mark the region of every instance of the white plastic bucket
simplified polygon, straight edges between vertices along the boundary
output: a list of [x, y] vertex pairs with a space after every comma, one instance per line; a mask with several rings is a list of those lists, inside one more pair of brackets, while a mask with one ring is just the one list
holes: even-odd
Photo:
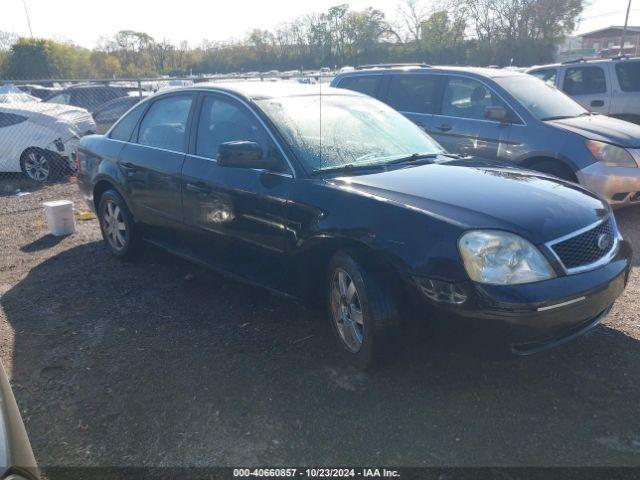
[[57, 200], [43, 203], [46, 217], [50, 233], [55, 236], [61, 236], [73, 234], [75, 230], [75, 221], [73, 209], [73, 202], [66, 200]]

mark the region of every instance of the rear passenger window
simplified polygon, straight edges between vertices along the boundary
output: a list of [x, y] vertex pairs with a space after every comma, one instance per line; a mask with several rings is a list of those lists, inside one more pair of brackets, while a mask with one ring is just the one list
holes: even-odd
[[437, 100], [440, 81], [438, 77], [425, 75], [400, 75], [392, 77], [387, 98], [387, 103], [393, 108], [401, 112], [420, 113], [436, 113], [438, 103]]
[[621, 90], [627, 92], [636, 92], [640, 91], [640, 62], [630, 62], [626, 61], [623, 63], [618, 63], [615, 67]]
[[607, 90], [604, 70], [599, 67], [591, 66], [589, 67], [577, 67], [567, 69], [564, 80], [563, 89], [568, 95], [581, 95], [606, 93]]
[[120, 141], [127, 142], [131, 141], [132, 134], [146, 107], [146, 104], [142, 104], [134, 109], [125, 116], [114, 126], [109, 135], [109, 138]]
[[510, 111], [506, 104], [483, 84], [475, 80], [468, 78], [458, 78], [454, 77], [449, 79], [444, 94], [442, 110], [442, 115], [453, 117], [481, 120], [486, 119], [485, 114], [487, 107], [500, 106]]
[[359, 76], [355, 77], [349, 77], [342, 80], [337, 87], [351, 90], [375, 97], [379, 86], [381, 77], [379, 76]]
[[555, 84], [557, 76], [557, 69], [542, 69], [529, 73], [539, 79], [551, 84]]
[[149, 109], [141, 123], [138, 138], [138, 144], [179, 152], [185, 152], [186, 127], [193, 97], [190, 95], [175, 95], [155, 101]]

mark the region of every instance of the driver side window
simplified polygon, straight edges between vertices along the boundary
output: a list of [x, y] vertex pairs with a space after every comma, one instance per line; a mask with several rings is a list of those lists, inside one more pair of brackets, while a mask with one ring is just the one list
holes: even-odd
[[286, 163], [265, 129], [254, 115], [241, 105], [233, 101], [213, 96], [207, 96], [203, 101], [198, 124], [196, 143], [196, 155], [206, 158], [216, 159], [219, 144], [235, 141], [248, 141], [257, 143], [262, 148], [263, 158], [276, 158], [281, 166], [279, 171], [287, 171]]
[[470, 78], [452, 77], [448, 82], [445, 90], [442, 111], [442, 115], [459, 118], [463, 118], [477, 120], [484, 120], [487, 107], [502, 107], [509, 111], [508, 107], [490, 90], [486, 86], [479, 82]]

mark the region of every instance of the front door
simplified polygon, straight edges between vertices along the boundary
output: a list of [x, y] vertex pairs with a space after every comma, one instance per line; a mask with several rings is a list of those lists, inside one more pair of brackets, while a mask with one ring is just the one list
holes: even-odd
[[[266, 281], [264, 275], [277, 275], [277, 264], [280, 254], [284, 252], [287, 239], [287, 207], [290, 188], [293, 177], [279, 149], [258, 117], [245, 105], [235, 98], [214, 94], [202, 95], [192, 140], [192, 151], [187, 156], [182, 171], [184, 220], [196, 233], [190, 240], [198, 242], [197, 249], [218, 264], [225, 263], [224, 268], [248, 277]], [[232, 141], [249, 141], [258, 143], [262, 148], [265, 161], [269, 156], [279, 159], [281, 167], [270, 171], [261, 169], [222, 167], [215, 161], [219, 144]]]
[[471, 155], [489, 159], [498, 158], [509, 139], [510, 124], [485, 119], [485, 114], [487, 107], [500, 106], [510, 112], [509, 108], [501, 98], [486, 85], [472, 78], [451, 76], [446, 80], [440, 113], [433, 116], [430, 129], [430, 133], [447, 151], [464, 155]]
[[176, 226], [182, 222], [181, 172], [185, 157], [187, 142], [187, 133], [190, 113], [195, 95], [190, 93], [183, 93], [163, 97], [152, 104], [147, 111], [132, 142], [125, 144], [120, 154], [118, 164], [123, 176], [132, 206], [139, 220], [151, 226]]

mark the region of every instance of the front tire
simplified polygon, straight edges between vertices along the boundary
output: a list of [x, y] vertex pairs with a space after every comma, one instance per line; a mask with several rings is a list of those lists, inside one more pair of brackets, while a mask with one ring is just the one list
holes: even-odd
[[100, 198], [98, 209], [98, 216], [104, 241], [111, 252], [114, 256], [124, 259], [132, 259], [137, 253], [140, 242], [140, 237], [138, 228], [122, 196], [116, 190], [107, 190]]
[[329, 265], [327, 277], [328, 295], [327, 303], [330, 322], [342, 355], [352, 364], [360, 369], [365, 370], [378, 365], [389, 356], [395, 345], [399, 317], [395, 299], [390, 289], [373, 273], [373, 269], [366, 269], [353, 257], [345, 252], [338, 252], [332, 259]]

